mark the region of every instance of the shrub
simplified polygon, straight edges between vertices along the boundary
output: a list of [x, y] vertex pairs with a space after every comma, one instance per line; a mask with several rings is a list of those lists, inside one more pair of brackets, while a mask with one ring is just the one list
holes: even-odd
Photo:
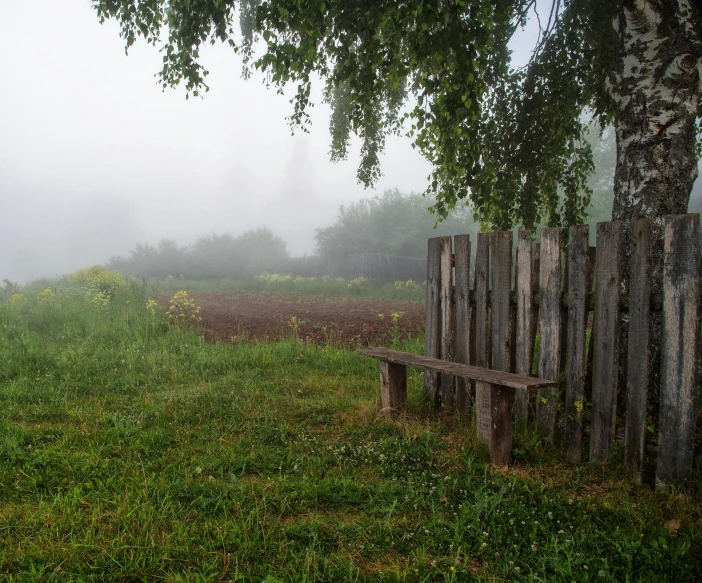
[[125, 284], [125, 280], [120, 272], [115, 270], [108, 270], [105, 266], [99, 265], [95, 265], [85, 269], [79, 269], [72, 274], [69, 279], [76, 282], [85, 284], [95, 289], [97, 293], [101, 293], [109, 298], [113, 297], [117, 289]]

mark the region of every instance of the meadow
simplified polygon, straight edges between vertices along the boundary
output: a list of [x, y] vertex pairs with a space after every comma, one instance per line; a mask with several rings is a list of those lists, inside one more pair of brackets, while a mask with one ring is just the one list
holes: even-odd
[[[702, 498], [699, 477], [688, 492], [655, 493], [626, 479], [616, 455], [607, 466], [568, 466], [555, 446], [543, 445], [531, 428], [514, 437], [519, 462], [509, 470], [491, 468], [469, 421], [451, 412], [437, 413], [422, 399], [422, 376], [418, 370], [409, 374], [409, 409], [398, 422], [379, 416], [378, 364], [332, 344], [315, 346], [294, 335], [274, 342], [207, 343], [198, 330], [198, 310], [185, 295], [175, 309], [159, 307], [141, 282], [82, 281], [78, 278], [4, 294], [0, 302], [0, 581], [246, 581], [270, 583], [340, 581], [694, 581], [702, 563]], [[422, 353], [423, 339], [395, 340], [395, 347]]]

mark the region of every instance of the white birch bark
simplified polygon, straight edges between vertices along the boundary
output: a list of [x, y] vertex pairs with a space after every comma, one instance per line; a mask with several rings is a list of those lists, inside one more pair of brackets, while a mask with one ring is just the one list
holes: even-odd
[[617, 164], [615, 174], [613, 218], [626, 221], [646, 217], [655, 217], [660, 228], [663, 215], [686, 213], [690, 192], [697, 173], [696, 120], [700, 90], [701, 46], [693, 25], [693, 10], [688, 0], [632, 0], [624, 2], [619, 18], [615, 23], [621, 42], [619, 68], [610, 75], [609, 91], [616, 104], [615, 127], [617, 142]]

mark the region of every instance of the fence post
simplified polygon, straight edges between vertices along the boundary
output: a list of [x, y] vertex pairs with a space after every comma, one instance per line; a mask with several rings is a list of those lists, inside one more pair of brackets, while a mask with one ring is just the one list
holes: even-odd
[[[512, 248], [513, 236], [511, 231], [503, 231], [490, 233], [491, 277], [492, 298], [491, 305], [491, 369], [510, 372], [511, 341], [512, 337], [510, 329], [511, 317], [511, 307], [510, 303], [512, 268]], [[514, 391], [498, 385], [490, 385], [491, 420], [490, 451], [495, 454], [494, 460], [501, 464], [510, 464], [512, 456], [512, 408]]]
[[568, 304], [567, 327], [567, 382], [565, 400], [565, 433], [564, 438], [567, 456], [571, 462], [577, 463], [581, 461], [582, 439], [583, 399], [584, 390], [587, 313], [587, 297], [590, 265], [588, 260], [589, 244], [589, 225], [570, 226], [568, 244]]
[[[558, 380], [560, 375], [561, 343], [561, 230], [557, 228], [545, 228], [541, 232], [540, 269], [540, 297], [539, 316], [540, 326], [539, 377], [550, 380]], [[558, 387], [545, 387], [538, 390], [537, 413], [545, 437], [551, 437], [555, 429], [557, 417], [556, 399], [558, 392]]]
[[[489, 237], [487, 233], [477, 233], [477, 243], [475, 277], [475, 283], [474, 287], [476, 300], [475, 337], [475, 365], [481, 367], [489, 367], [488, 309], [489, 261]], [[491, 412], [490, 385], [476, 381], [476, 425], [478, 438], [482, 443], [489, 444], [491, 432]]]
[[[440, 293], [441, 271], [441, 238], [429, 238], [428, 243], [427, 268], [426, 307], [425, 345], [425, 355], [434, 358], [440, 358]], [[425, 394], [434, 404], [438, 396], [439, 373], [425, 369], [424, 374], [424, 388]]]
[[[532, 251], [531, 231], [523, 230], [518, 233], [518, 244], [516, 274], [517, 308], [516, 327], [516, 360], [515, 373], [527, 376], [531, 376], [534, 348], [534, 311], [532, 303], [533, 292]], [[518, 391], [515, 397], [515, 421], [520, 426], [526, 425], [528, 418], [528, 391]]]
[[[470, 274], [471, 248], [470, 235], [455, 235], [454, 240], [455, 264], [455, 295], [456, 317], [455, 346], [455, 361], [464, 364], [470, 364], [471, 325], [470, 318]], [[462, 412], [466, 412], [470, 407], [470, 383], [460, 376], [457, 380], [457, 407]]]
[[[453, 361], [454, 355], [452, 321], [452, 259], [452, 237], [443, 235], [440, 239], [440, 261], [441, 265], [440, 272], [440, 359], [447, 361]], [[442, 374], [440, 378], [440, 404], [445, 407], [454, 405], [453, 375]]]
[[614, 431], [618, 377], [620, 312], [619, 308], [621, 288], [622, 236], [622, 226], [620, 221], [597, 223], [597, 257], [595, 271], [595, 293], [594, 338], [593, 361], [592, 416], [590, 438], [590, 460], [596, 462], [604, 462], [609, 454]]
[[663, 318], [664, 322], [658, 455], [656, 473], [656, 489], [663, 489], [670, 485], [684, 486], [690, 475], [693, 458], [693, 443], [695, 426], [698, 377], [700, 294], [699, 272], [700, 268], [700, 223], [698, 214], [665, 217], [664, 226]]
[[632, 249], [630, 261], [629, 298], [628, 362], [625, 443], [625, 465], [636, 481], [641, 484], [644, 458], [647, 394], [649, 383], [650, 337], [650, 323], [651, 267], [650, 262], [652, 231], [652, 223], [650, 219], [643, 219], [632, 223]]

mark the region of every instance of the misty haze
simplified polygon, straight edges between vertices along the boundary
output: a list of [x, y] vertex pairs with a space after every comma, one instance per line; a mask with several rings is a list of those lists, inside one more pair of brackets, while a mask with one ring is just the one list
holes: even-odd
[[396, 187], [405, 192], [423, 192], [430, 169], [405, 138], [390, 139], [383, 160], [383, 176], [373, 191], [364, 190], [355, 179], [357, 160], [352, 152], [348, 162], [334, 164], [329, 161], [328, 110], [318, 93], [311, 133], [292, 133], [286, 118], [293, 110], [287, 99], [264, 87], [261, 77], [242, 81], [237, 57], [223, 46], [208, 47], [206, 54], [212, 89], [203, 99], [186, 100], [184, 90], [161, 90], [153, 75], [160, 67], [159, 52], [139, 44], [126, 56], [114, 22], [100, 25], [89, 2], [28, 2], [9, 0], [0, 7], [0, 47], [5, 57], [0, 60], [0, 73], [7, 80], [0, 95], [0, 195], [4, 203], [0, 223], [0, 277], [23, 282], [39, 277], [54, 276], [126, 253], [137, 244], [155, 244], [164, 237], [185, 245], [211, 232], [237, 234], [266, 225], [285, 240], [292, 255], [314, 253], [314, 229], [332, 224], [340, 205]]

